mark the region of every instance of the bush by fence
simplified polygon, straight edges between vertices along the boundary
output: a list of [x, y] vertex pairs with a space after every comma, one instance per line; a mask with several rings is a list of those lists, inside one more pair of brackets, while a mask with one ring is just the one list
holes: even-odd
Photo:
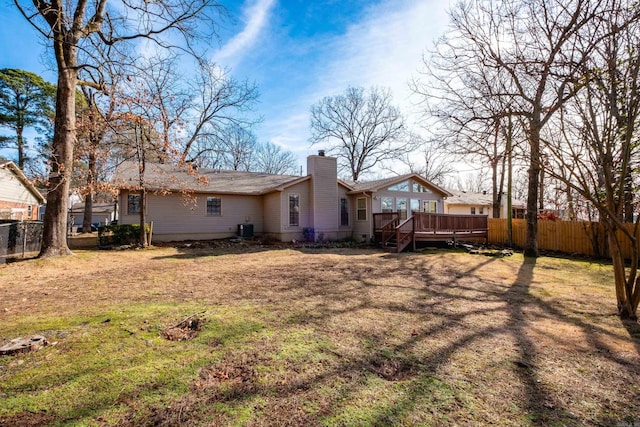
[[[594, 222], [538, 220], [538, 249], [591, 256], [602, 257], [610, 257], [606, 243], [604, 229], [601, 224]], [[492, 244], [507, 244], [507, 219], [490, 219], [488, 221], [488, 241]], [[513, 219], [512, 226], [513, 246], [523, 248], [526, 238], [526, 221], [522, 219]], [[626, 258], [630, 258], [631, 244], [619, 230], [618, 235], [622, 242], [626, 245], [623, 249], [623, 253]], [[634, 224], [627, 224], [628, 230], [633, 231]]]
[[43, 223], [36, 221], [19, 222], [10, 220], [2, 220], [0, 223], [0, 258], [4, 259], [4, 257], [17, 254], [22, 254], [30, 252], [39, 252], [41, 247], [42, 241]]
[[[104, 247], [104, 246], [125, 245], [135, 244], [139, 242], [140, 232], [140, 224], [112, 224], [110, 225], [102, 226], [98, 228], [98, 232], [99, 246]], [[149, 226], [147, 223], [146, 228], [147, 233], [149, 233]]]

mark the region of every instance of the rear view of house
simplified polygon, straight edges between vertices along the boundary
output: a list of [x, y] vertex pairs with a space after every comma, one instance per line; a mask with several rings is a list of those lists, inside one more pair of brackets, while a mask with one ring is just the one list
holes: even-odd
[[[145, 176], [147, 222], [154, 222], [154, 239], [162, 241], [217, 239], [249, 234], [267, 236], [283, 241], [310, 239], [315, 240], [339, 240], [343, 239], [370, 240], [373, 235], [373, 214], [399, 208], [405, 215], [409, 210], [443, 213], [444, 198], [450, 194], [416, 174], [411, 174], [365, 183], [345, 182], [337, 178], [337, 160], [321, 153], [307, 157], [307, 176], [277, 175], [249, 172], [202, 169], [190, 172], [172, 165], [154, 164], [147, 165]], [[122, 224], [138, 223], [141, 204], [137, 163], [126, 162], [118, 167], [113, 182], [119, 189], [119, 217]]]

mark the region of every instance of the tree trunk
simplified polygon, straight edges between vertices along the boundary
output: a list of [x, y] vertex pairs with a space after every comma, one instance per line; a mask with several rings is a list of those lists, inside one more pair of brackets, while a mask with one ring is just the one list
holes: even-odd
[[540, 128], [539, 121], [532, 121], [530, 132], [530, 166], [528, 172], [528, 191], [526, 221], [526, 237], [524, 249], [524, 255], [528, 257], [537, 257], [539, 254], [538, 250], [537, 233], [538, 229], [537, 225], [537, 207], [540, 171]]
[[628, 297], [627, 292], [628, 287], [633, 285], [636, 281], [635, 278], [627, 278], [626, 276], [625, 263], [624, 258], [619, 246], [610, 240], [609, 244], [610, 248], [614, 272], [614, 277], [617, 301], [618, 314], [621, 319], [637, 320], [637, 305], [633, 305], [631, 298]]
[[25, 160], [24, 147], [23, 126], [18, 126], [16, 130], [16, 141], [18, 153], [18, 166], [21, 170], [25, 170], [24, 169]]
[[574, 200], [571, 187], [567, 184], [566, 190], [568, 210], [568, 217], [570, 221], [576, 221], [577, 219], [576, 213], [575, 211]]
[[91, 232], [92, 217], [93, 203], [93, 196], [91, 192], [90, 192], [85, 195], [84, 211], [83, 220], [83, 228], [82, 232], [87, 233]]
[[[83, 232], [86, 233], [91, 231], [92, 218], [93, 208], [93, 198], [96, 164], [96, 156], [94, 152], [89, 153], [87, 184], [88, 192], [85, 197], [85, 201], [83, 223]], [[91, 148], [93, 151], [93, 146]]]
[[138, 146], [138, 152], [137, 154], [138, 158], [140, 193], [140, 226], [139, 243], [143, 248], [148, 246], [145, 222], [146, 224], [146, 192], [145, 188], [146, 182], [145, 183], [146, 157], [145, 147], [150, 146], [150, 137], [146, 132], [145, 126], [141, 126], [141, 134], [140, 141], [141, 145]]
[[625, 181], [624, 184], [624, 222], [630, 223], [634, 223], [634, 197], [635, 193], [633, 179], [633, 172], [630, 165], [627, 168]]
[[146, 191], [142, 187], [140, 195], [140, 229], [139, 242], [142, 247], [147, 247], [148, 245], [146, 229], [145, 222], [146, 224]]
[[44, 217], [44, 225], [42, 246], [39, 257], [46, 257], [66, 255], [72, 254], [67, 244], [67, 219], [68, 203], [73, 157], [73, 149], [76, 136], [75, 92], [77, 81], [77, 74], [75, 68], [69, 67], [59, 68], [56, 101], [56, 114], [55, 118], [51, 160], [51, 171], [49, 177], [49, 190], [47, 196], [47, 204]]
[[543, 212], [545, 208], [544, 199], [544, 184], [545, 174], [543, 169], [540, 169], [539, 176], [539, 181], [538, 185], [539, 189], [538, 194], [538, 212]]
[[497, 160], [494, 156], [491, 163], [492, 173], [492, 214], [494, 218], [499, 218], [500, 216], [499, 191], [498, 187], [497, 168]]

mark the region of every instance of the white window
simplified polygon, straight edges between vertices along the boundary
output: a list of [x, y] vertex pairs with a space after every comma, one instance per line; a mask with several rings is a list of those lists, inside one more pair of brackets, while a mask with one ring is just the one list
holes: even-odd
[[407, 199], [405, 198], [396, 198], [396, 210], [399, 214], [400, 219], [402, 220], [407, 219]]
[[128, 195], [127, 204], [127, 214], [130, 215], [134, 214], [138, 214], [140, 213], [141, 195], [139, 194], [130, 194]]
[[358, 198], [357, 201], [357, 220], [360, 221], [366, 221], [367, 219], [367, 207], [366, 198]]
[[221, 198], [219, 197], [207, 197], [207, 216], [221, 216]]
[[381, 212], [385, 213], [386, 212], [393, 212], [393, 197], [382, 197], [381, 200]]
[[299, 226], [299, 194], [289, 194], [289, 226]]
[[404, 181], [389, 187], [388, 188], [389, 191], [401, 191], [408, 192], [410, 187], [409, 186], [409, 181]]
[[415, 192], [426, 193], [431, 191], [426, 187], [416, 182], [412, 182], [412, 191]]
[[349, 213], [348, 200], [345, 198], [341, 198], [340, 201], [340, 221], [341, 226], [348, 226], [349, 224]]
[[424, 200], [423, 203], [423, 212], [428, 213], [436, 213], [437, 211], [437, 202], [433, 200]]

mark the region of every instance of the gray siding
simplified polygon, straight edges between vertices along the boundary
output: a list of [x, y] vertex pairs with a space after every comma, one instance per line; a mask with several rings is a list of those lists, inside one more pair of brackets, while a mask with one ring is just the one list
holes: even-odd
[[[372, 237], [372, 200], [369, 194], [358, 194], [351, 196], [351, 209], [353, 221], [353, 238], [358, 241], [369, 241]], [[367, 212], [366, 220], [362, 221], [357, 219], [357, 199], [365, 197]]]
[[[310, 209], [310, 198], [309, 181], [304, 181], [285, 189], [281, 194], [281, 200], [280, 207], [281, 211], [280, 224], [280, 237], [282, 241], [299, 240], [303, 240], [303, 230], [307, 227], [312, 227]], [[295, 226], [289, 225], [289, 195], [294, 194], [299, 195], [300, 206], [299, 207], [299, 225]]]
[[264, 232], [266, 234], [279, 234], [281, 229], [282, 207], [281, 202], [282, 192], [273, 192], [263, 196], [263, 210]]
[[[147, 195], [147, 222], [153, 221], [153, 230], [154, 240], [160, 241], [210, 239], [233, 237], [237, 234], [238, 224], [253, 224], [255, 234], [263, 233], [262, 196], [217, 195], [213, 194], [196, 194], [190, 200], [180, 195]], [[207, 216], [206, 203], [207, 197], [220, 197], [222, 201], [221, 210], [221, 216]], [[121, 224], [139, 223], [139, 215], [127, 215], [127, 193], [123, 192], [121, 203]]]

